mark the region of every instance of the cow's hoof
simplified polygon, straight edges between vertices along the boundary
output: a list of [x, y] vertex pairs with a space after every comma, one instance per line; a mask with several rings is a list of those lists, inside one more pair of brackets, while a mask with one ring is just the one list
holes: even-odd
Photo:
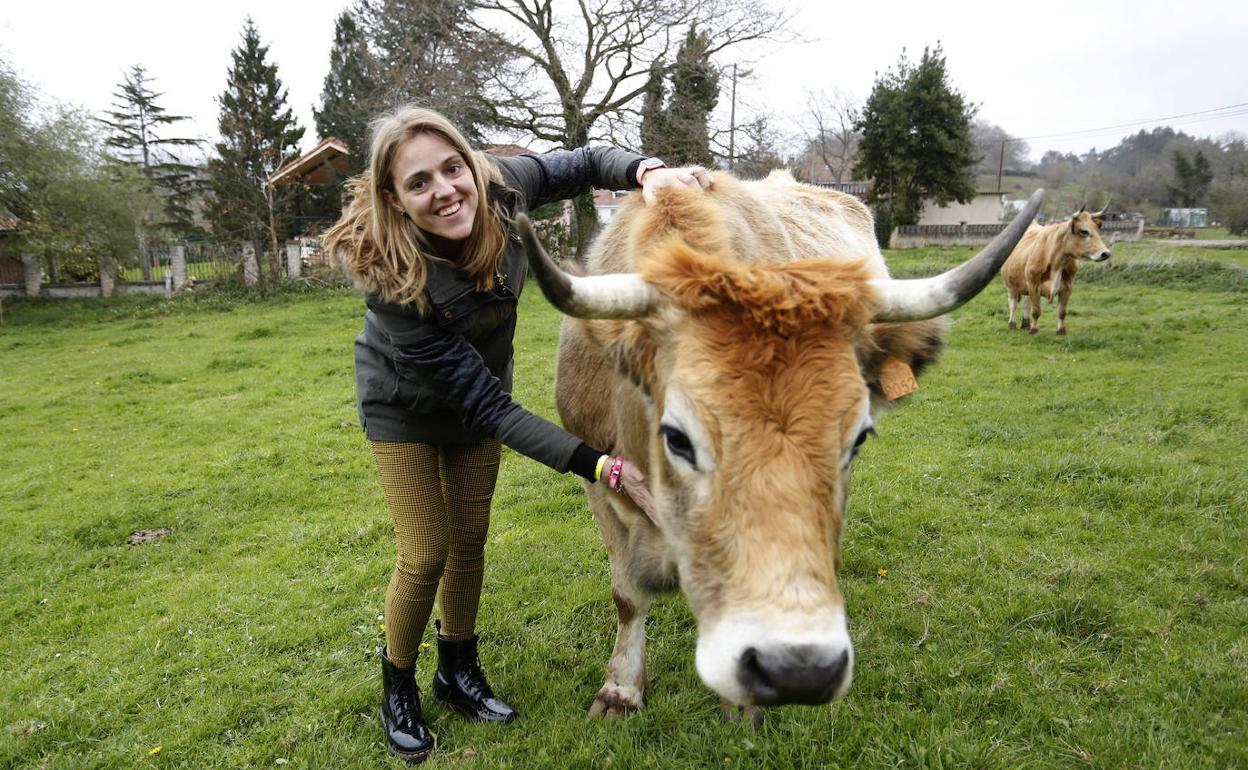
[[1016, 324], [1013, 320], [1008, 323], [1008, 329], [1010, 330], [1014, 330], [1018, 327], [1016, 327]]
[[634, 687], [608, 683], [599, 692], [589, 710], [589, 716], [600, 716], [608, 720], [612, 720], [628, 716], [643, 708], [642, 691]]
[[1067, 331], [1064, 328], [1056, 330], [1056, 334], [1060, 336], [1065, 336]]
[[1029, 321], [1025, 320], [1021, 322], [1021, 326], [1022, 330], [1027, 330], [1031, 327]]
[[1029, 330], [1029, 334], [1033, 335], [1033, 336], [1037, 334], [1038, 332], [1038, 327], [1031, 327]]
[[724, 701], [720, 703], [722, 721], [746, 724], [755, 729], [761, 728], [763, 721], [763, 710], [756, 705], [749, 705], [741, 706]]

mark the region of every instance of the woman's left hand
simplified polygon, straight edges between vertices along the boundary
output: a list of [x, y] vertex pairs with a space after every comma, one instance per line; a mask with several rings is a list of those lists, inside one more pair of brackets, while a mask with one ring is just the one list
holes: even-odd
[[645, 476], [635, 464], [621, 457], [617, 459], [622, 462], [619, 475], [614, 479], [606, 477], [609, 488], [628, 496], [656, 527], [660, 526], [657, 517], [654, 501], [645, 482]]
[[678, 168], [656, 168], [646, 171], [642, 178], [642, 192], [643, 198], [647, 205], [655, 203], [657, 190], [667, 187], [681, 187], [700, 191], [711, 188], [713, 181], [711, 172], [700, 166], [691, 166]]

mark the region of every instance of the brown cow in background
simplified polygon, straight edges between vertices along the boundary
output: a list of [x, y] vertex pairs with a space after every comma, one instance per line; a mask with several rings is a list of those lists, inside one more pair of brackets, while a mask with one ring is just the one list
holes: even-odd
[[1025, 300], [1022, 327], [1036, 335], [1040, 314], [1039, 297], [1058, 298], [1058, 321], [1056, 333], [1063, 336], [1066, 332], [1065, 318], [1079, 260], [1105, 261], [1111, 257], [1111, 252], [1101, 239], [1100, 232], [1105, 209], [1092, 213], [1083, 208], [1068, 220], [1044, 226], [1033, 224], [1024, 235], [1002, 268], [1001, 273], [1008, 292], [1009, 312], [1008, 329], [1016, 329], [1015, 315], [1019, 297]]

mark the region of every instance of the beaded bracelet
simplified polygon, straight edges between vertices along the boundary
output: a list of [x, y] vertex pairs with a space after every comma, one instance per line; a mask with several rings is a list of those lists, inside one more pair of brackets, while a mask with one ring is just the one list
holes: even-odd
[[608, 476], [608, 487], [620, 494], [624, 493], [621, 475], [624, 462], [623, 456], [616, 456]]

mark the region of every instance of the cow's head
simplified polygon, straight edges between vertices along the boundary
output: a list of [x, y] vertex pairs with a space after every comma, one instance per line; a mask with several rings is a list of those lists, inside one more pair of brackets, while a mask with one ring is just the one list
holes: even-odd
[[1099, 212], [1089, 212], [1082, 208], [1070, 219], [1068, 232], [1065, 232], [1063, 253], [1071, 255], [1077, 259], [1086, 259], [1097, 262], [1108, 260], [1111, 256], [1111, 251], [1103, 242], [1100, 233], [1104, 218], [1105, 209]]
[[[676, 558], [682, 588], [698, 621], [697, 668], [704, 682], [727, 700], [740, 704], [824, 703], [843, 693], [852, 679], [853, 649], [837, 577], [840, 535], [853, 461], [884, 399], [881, 372], [893, 359], [918, 370], [939, 351], [941, 323], [930, 320], [968, 301], [994, 276], [1039, 206], [1039, 193], [1021, 216], [980, 255], [938, 278], [912, 281], [873, 280], [862, 262], [827, 259], [774, 264], [753, 254], [743, 259], [715, 251], [714, 240], [672, 236], [647, 245], [632, 241], [637, 273], [577, 278], [559, 270], [542, 250], [525, 219], [519, 223], [534, 272], [550, 300], [567, 314], [594, 320], [586, 331], [602, 345], [604, 355], [638, 392], [634, 412], [625, 416], [620, 443], [647, 471], [663, 535]], [[680, 214], [681, 202], [670, 196], [659, 203], [669, 220], [687, 222], [700, 216], [694, 196], [684, 200], [694, 208]]]

